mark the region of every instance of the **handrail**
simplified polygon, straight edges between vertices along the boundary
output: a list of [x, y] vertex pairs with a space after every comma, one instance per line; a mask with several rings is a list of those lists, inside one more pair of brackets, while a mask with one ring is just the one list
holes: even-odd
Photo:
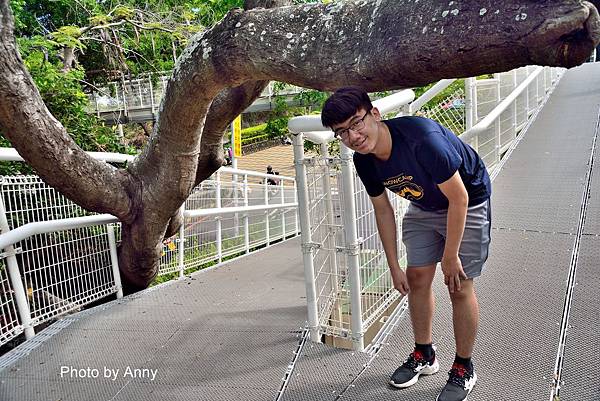
[[[39, 222], [29, 223], [11, 230], [9, 232], [0, 234], [0, 249], [2, 249], [36, 235], [78, 228], [115, 223], [119, 222], [118, 218], [110, 214], [100, 214], [96, 215], [52, 220]], [[241, 212], [247, 212], [271, 210], [297, 208], [298, 202], [280, 204], [249, 206], [222, 208], [215, 208], [188, 210], [184, 211], [184, 217], [198, 217], [240, 213]]]
[[286, 180], [295, 181], [295, 178], [293, 177], [278, 175], [264, 173], [247, 170], [240, 169], [236, 169], [229, 167], [221, 167], [218, 171], [221, 173], [227, 173], [241, 175], [245, 175], [264, 178], [275, 178], [279, 180]]
[[544, 69], [544, 67], [536, 67], [536, 70], [532, 73], [520, 84], [485, 117], [471, 128], [463, 133], [460, 137], [464, 142], [468, 142], [473, 137], [489, 128], [494, 122], [516, 99], [537, 77]]
[[[135, 159], [134, 155], [116, 153], [108, 152], [85, 152], [90, 156], [97, 160], [108, 162], [112, 162], [119, 163], [131, 161]], [[0, 161], [16, 161], [23, 162], [25, 161], [16, 149], [12, 148], [0, 147]]]
[[[236, 169], [229, 167], [221, 167], [218, 171], [222, 173], [226, 173], [251, 176], [263, 178], [275, 178], [279, 180], [295, 181], [295, 177], [269, 174], [241, 169]], [[85, 152], [96, 160], [117, 163], [128, 162], [134, 160], [136, 156], [134, 155], [106, 152]], [[0, 147], [0, 161], [12, 161], [25, 162], [22, 156], [13, 148]]]
[[298, 203], [294, 202], [295, 203], [290, 203], [267, 205], [245, 206], [234, 207], [220, 208], [212, 208], [202, 209], [188, 210], [184, 211], [184, 217], [199, 217], [219, 215], [240, 213], [245, 212], [261, 211], [281, 209], [290, 209], [298, 207]]
[[409, 106], [409, 114], [412, 114], [419, 110], [428, 102], [449, 86], [457, 79], [442, 79], [425, 92], [418, 98], [412, 102]]
[[118, 218], [110, 214], [100, 214], [98, 215], [86, 216], [73, 218], [59, 219], [39, 222], [29, 223], [13, 229], [8, 232], [0, 234], [0, 250], [35, 235], [78, 228], [81, 228], [98, 225], [102, 225], [119, 222]]

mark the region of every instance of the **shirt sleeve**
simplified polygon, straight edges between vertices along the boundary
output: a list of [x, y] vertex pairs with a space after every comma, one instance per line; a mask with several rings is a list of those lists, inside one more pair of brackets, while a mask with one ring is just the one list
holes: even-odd
[[355, 152], [353, 156], [354, 165], [358, 175], [362, 182], [369, 196], [376, 197], [380, 195], [384, 192], [385, 188], [376, 175], [374, 166], [372, 162], [369, 158]]
[[416, 157], [418, 162], [430, 175], [436, 184], [443, 183], [453, 176], [462, 164], [462, 159], [460, 155], [448, 139], [440, 131], [432, 131], [424, 134], [422, 142], [416, 149]]

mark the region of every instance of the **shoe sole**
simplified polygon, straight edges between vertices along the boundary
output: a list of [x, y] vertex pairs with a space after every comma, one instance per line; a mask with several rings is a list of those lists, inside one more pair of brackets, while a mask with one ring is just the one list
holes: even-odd
[[433, 375], [439, 371], [439, 364], [436, 358], [432, 367], [425, 368], [420, 371], [410, 380], [404, 383], [396, 383], [392, 380], [388, 381], [390, 385], [396, 388], [406, 388], [411, 386], [415, 384], [418, 380], [420, 375]]

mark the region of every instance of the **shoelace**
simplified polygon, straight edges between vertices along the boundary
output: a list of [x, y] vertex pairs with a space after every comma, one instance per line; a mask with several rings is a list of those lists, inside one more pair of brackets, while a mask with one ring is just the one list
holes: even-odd
[[467, 379], [471, 378], [471, 373], [464, 367], [460, 365], [454, 364], [451, 369], [449, 373], [449, 377], [448, 381], [462, 388], [464, 388]]
[[423, 363], [427, 363], [426, 362], [422, 355], [418, 353], [414, 352], [412, 353], [411, 353], [407, 359], [403, 364], [403, 366], [408, 368], [410, 369], [414, 369], [419, 366], [419, 364]]

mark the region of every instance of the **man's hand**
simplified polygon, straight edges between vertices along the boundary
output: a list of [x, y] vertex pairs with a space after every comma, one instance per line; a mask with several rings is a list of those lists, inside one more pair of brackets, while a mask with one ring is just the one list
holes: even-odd
[[448, 287], [450, 293], [459, 292], [461, 291], [461, 279], [468, 279], [463, 269], [462, 264], [458, 256], [459, 255], [455, 255], [451, 257], [443, 257], [441, 262], [441, 266], [444, 276], [444, 282]]
[[390, 271], [395, 289], [396, 289], [403, 295], [407, 295], [410, 290], [409, 287], [407, 278], [405, 272], [398, 267], [390, 268]]

